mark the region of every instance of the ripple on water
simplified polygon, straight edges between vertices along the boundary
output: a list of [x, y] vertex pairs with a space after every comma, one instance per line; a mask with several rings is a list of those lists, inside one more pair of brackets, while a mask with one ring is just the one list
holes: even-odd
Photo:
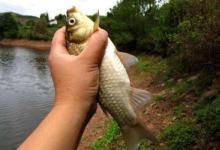
[[0, 47], [0, 149], [7, 150], [12, 150], [16, 148], [31, 132], [39, 123], [42, 119], [47, 114], [51, 107], [54, 94], [53, 84], [51, 79], [47, 61], [47, 53], [43, 52], [37, 52], [29, 49], [17, 48], [4, 48]]

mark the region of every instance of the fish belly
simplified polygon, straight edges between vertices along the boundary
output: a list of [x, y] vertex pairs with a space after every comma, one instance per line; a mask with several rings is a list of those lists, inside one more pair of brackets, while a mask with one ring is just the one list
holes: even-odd
[[116, 49], [114, 45], [109, 38], [107, 47], [102, 62], [100, 70], [100, 83], [99, 100], [101, 104], [112, 116], [117, 122], [120, 126], [125, 126], [134, 125], [136, 122], [136, 115], [133, 109], [130, 104], [130, 98], [131, 94], [130, 87], [130, 81], [126, 71], [123, 65], [120, 60], [116, 54]]

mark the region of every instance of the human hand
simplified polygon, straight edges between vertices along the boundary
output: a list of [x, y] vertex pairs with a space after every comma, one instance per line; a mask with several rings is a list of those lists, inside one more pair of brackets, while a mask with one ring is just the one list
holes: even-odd
[[66, 48], [65, 35], [65, 26], [56, 32], [54, 36], [52, 41], [51, 50], [49, 56], [49, 61], [51, 73], [55, 88], [55, 105], [64, 105], [62, 104], [72, 105], [70, 104], [76, 105], [76, 103], [83, 107], [90, 107], [95, 101], [98, 89], [99, 81], [99, 66], [101, 62], [107, 42], [108, 36], [107, 32], [101, 29], [100, 29], [91, 36], [88, 41], [85, 49], [78, 56], [74, 56], [69, 54]]

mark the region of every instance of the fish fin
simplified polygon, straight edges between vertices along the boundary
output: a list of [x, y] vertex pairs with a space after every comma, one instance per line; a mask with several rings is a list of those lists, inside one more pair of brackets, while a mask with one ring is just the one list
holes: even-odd
[[145, 90], [134, 88], [131, 87], [131, 99], [130, 101], [132, 106], [135, 111], [138, 111], [136, 110], [140, 109], [145, 106], [153, 102], [152, 100], [152, 96], [151, 96], [150, 92], [149, 92]]
[[157, 144], [158, 142], [157, 138], [156, 138], [150, 130], [146, 127], [145, 127], [143, 123], [139, 122], [137, 124], [131, 127], [129, 127], [125, 129], [122, 128], [122, 132], [123, 136], [125, 139], [127, 147], [128, 150], [138, 150], [140, 145], [141, 141], [146, 138], [150, 140], [152, 143]]
[[128, 70], [131, 66], [136, 64], [137, 62], [138, 64], [138, 58], [130, 54], [123, 52], [116, 51], [116, 53], [119, 58], [126, 69]]
[[100, 23], [100, 21], [99, 10], [98, 10], [95, 22], [94, 23], [93, 32], [94, 30], [94, 32], [98, 30]]

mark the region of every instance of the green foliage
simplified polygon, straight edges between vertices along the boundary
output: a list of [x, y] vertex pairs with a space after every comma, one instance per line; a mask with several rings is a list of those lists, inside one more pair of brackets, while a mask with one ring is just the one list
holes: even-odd
[[101, 25], [104, 28], [108, 31], [110, 36], [119, 49], [125, 51], [132, 51], [138, 53], [144, 52], [158, 54], [164, 57], [170, 57], [171, 74], [187, 72], [190, 73], [202, 69], [207, 64], [216, 65], [216, 55], [220, 40], [220, 31], [218, 27], [220, 24], [219, 18], [220, 8], [220, 1], [211, 1], [207, 2], [204, 0], [197, 0], [193, 1], [189, 0], [171, 0], [159, 7], [155, 1], [141, 0], [123, 0], [113, 7], [105, 18], [102, 18]]
[[36, 24], [34, 32], [35, 36], [34, 38], [37, 40], [49, 40], [50, 38], [47, 33], [48, 33], [47, 31], [49, 18], [47, 13], [44, 13], [40, 15], [40, 19], [39, 20]]
[[166, 59], [162, 59], [161, 57], [155, 57], [143, 56], [143, 55], [138, 57], [139, 61], [138, 65], [137, 63], [137, 67], [138, 67], [140, 71], [145, 71], [149, 72], [153, 75], [155, 76], [159, 76], [163, 75], [163, 74], [166, 70], [168, 66], [167, 67], [167, 63]]
[[[152, 17], [154, 12], [156, 8], [155, 2], [153, 1], [141, 0], [137, 1], [129, 0], [124, 0], [122, 1], [121, 1], [115, 6], [111, 9], [107, 16], [107, 19], [103, 20], [105, 22], [101, 24], [109, 33], [110, 37], [119, 48], [119, 49], [129, 51], [134, 50], [138, 50], [137, 47], [142, 47], [143, 44], [146, 44], [144, 38], [148, 32], [149, 24], [154, 21], [153, 17]], [[138, 42], [138, 41], [142, 41], [143, 42]], [[141, 50], [138, 51], [141, 52]]]
[[196, 89], [196, 93], [199, 95], [212, 84], [213, 79], [215, 78], [216, 74], [215, 68], [209, 67], [205, 68], [201, 71], [201, 72], [198, 78], [199, 79], [195, 81], [194, 84], [197, 88]]
[[18, 23], [15, 18], [11, 13], [4, 13], [4, 14], [0, 16], [0, 39], [3, 38], [17, 38], [18, 34]]
[[43, 20], [48, 23], [49, 21], [49, 17], [48, 13], [44, 13], [40, 14], [40, 20]]
[[63, 26], [66, 22], [66, 16], [62, 14], [58, 14], [60, 15], [55, 16], [55, 18], [57, 21], [58, 25]]
[[48, 20], [49, 18], [47, 13], [45, 13], [41, 14], [40, 18], [35, 17], [31, 16], [24, 16], [14, 13], [4, 13], [0, 14], [0, 39], [7, 38], [15, 39], [16, 38], [26, 39], [35, 40], [44, 40], [46, 41], [51, 40], [52, 37], [54, 33], [61, 25], [62, 24], [55, 26], [49, 26], [48, 24]]
[[199, 107], [197, 106], [196, 114], [197, 122], [201, 124], [202, 128], [203, 131], [204, 129], [205, 135], [206, 140], [208, 140], [212, 137], [217, 136], [217, 139], [220, 139], [220, 116], [220, 96], [216, 97], [211, 103], [207, 104], [202, 107], [201, 106]]
[[[220, 5], [219, 1], [210, 1], [206, 2], [205, 0], [199, 1], [201, 0], [197, 0], [193, 1], [185, 1], [189, 4], [182, 4], [181, 8], [182, 7], [187, 10], [186, 12], [176, 18], [180, 18], [177, 25], [177, 32], [171, 36], [170, 53], [176, 58], [175, 61], [178, 64], [184, 64], [185, 67], [182, 68], [184, 71], [191, 72], [202, 69], [207, 64], [211, 65], [215, 65], [215, 61], [216, 59], [214, 54], [218, 52], [218, 42], [217, 40], [219, 36], [220, 31], [217, 29], [220, 23], [219, 20]], [[175, 0], [176, 2], [182, 0]]]
[[160, 95], [153, 96], [153, 100], [156, 101], [161, 101], [165, 99], [165, 98], [164, 94], [158, 94]]
[[93, 144], [93, 149], [96, 150], [101, 150], [105, 148], [105, 146], [109, 145], [110, 144], [115, 140], [116, 140], [119, 134], [119, 128], [117, 124], [114, 120], [112, 120], [108, 123], [107, 128], [105, 134], [101, 137], [96, 140]]
[[182, 118], [184, 114], [185, 109], [184, 105], [178, 105], [180, 106], [176, 106], [174, 110], [174, 114], [177, 119], [182, 119]]
[[164, 132], [164, 140], [165, 138], [168, 142], [171, 150], [187, 150], [189, 149], [195, 144], [196, 140], [196, 135], [197, 131], [195, 126], [191, 122], [187, 121], [182, 121], [180, 122], [176, 122], [169, 126]]
[[150, 144], [149, 140], [145, 140], [147, 139], [143, 140], [142, 140], [139, 147], [139, 150], [151, 150], [150, 145]]
[[172, 94], [171, 100], [176, 101], [180, 100], [182, 97], [183, 99], [184, 93], [186, 93], [192, 90], [193, 88], [192, 83], [189, 82], [185, 80], [182, 80], [182, 81], [175, 85], [171, 90], [173, 91], [173, 96]]

